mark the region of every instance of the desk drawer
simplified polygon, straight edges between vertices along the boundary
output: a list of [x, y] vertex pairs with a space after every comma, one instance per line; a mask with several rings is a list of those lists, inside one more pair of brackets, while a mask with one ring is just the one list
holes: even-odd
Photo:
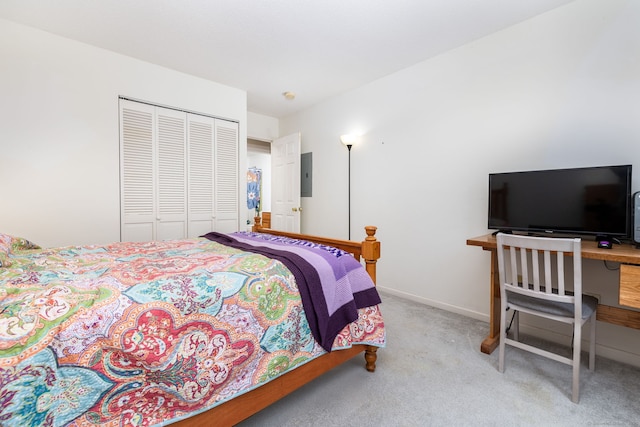
[[636, 308], [640, 308], [640, 266], [624, 264], [620, 264], [620, 276], [619, 283], [620, 287], [619, 292], [619, 304], [622, 305]]

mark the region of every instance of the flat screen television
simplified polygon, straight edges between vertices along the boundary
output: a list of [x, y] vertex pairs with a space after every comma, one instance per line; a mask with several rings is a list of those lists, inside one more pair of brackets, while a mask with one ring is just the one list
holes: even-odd
[[534, 234], [558, 233], [572, 235], [593, 235], [605, 238], [625, 238], [631, 235], [632, 195], [631, 189], [632, 165], [608, 166], [514, 172], [489, 174], [489, 195], [488, 228], [505, 232], [519, 231]]

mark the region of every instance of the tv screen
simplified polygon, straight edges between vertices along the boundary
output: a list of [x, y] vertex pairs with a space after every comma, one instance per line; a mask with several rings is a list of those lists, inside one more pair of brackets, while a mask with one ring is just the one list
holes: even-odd
[[489, 174], [489, 199], [488, 228], [503, 231], [519, 231], [531, 233], [558, 233], [574, 235], [597, 235], [605, 237], [629, 237], [631, 222], [631, 187], [632, 165], [610, 166], [500, 173]]

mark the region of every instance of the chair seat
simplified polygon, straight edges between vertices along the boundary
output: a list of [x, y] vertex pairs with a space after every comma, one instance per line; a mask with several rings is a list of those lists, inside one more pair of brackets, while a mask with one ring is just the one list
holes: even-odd
[[[516, 293], [507, 291], [508, 299], [509, 303], [514, 305], [549, 314], [564, 317], [574, 317], [574, 305], [570, 303], [565, 303], [541, 300], [537, 298], [531, 297]], [[596, 309], [599, 301], [594, 297], [590, 295], [582, 295], [582, 319], [586, 319], [590, 317]]]

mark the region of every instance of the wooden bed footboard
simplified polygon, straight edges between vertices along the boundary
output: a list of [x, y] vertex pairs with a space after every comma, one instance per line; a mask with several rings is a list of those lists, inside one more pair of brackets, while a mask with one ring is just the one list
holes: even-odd
[[[244, 420], [337, 366], [364, 352], [366, 370], [371, 372], [375, 371], [377, 356], [377, 347], [359, 344], [347, 349], [335, 351], [325, 354], [257, 388], [236, 397], [207, 411], [171, 425], [191, 427], [232, 426]], [[256, 224], [253, 228], [254, 231], [307, 240], [321, 244], [335, 247], [350, 252], [359, 260], [364, 260], [366, 270], [375, 284], [376, 280], [376, 264], [380, 256], [380, 242], [375, 238], [376, 226], [365, 226], [367, 236], [364, 241], [358, 242], [293, 233], [284, 232], [261, 227], [260, 217], [256, 217]]]

